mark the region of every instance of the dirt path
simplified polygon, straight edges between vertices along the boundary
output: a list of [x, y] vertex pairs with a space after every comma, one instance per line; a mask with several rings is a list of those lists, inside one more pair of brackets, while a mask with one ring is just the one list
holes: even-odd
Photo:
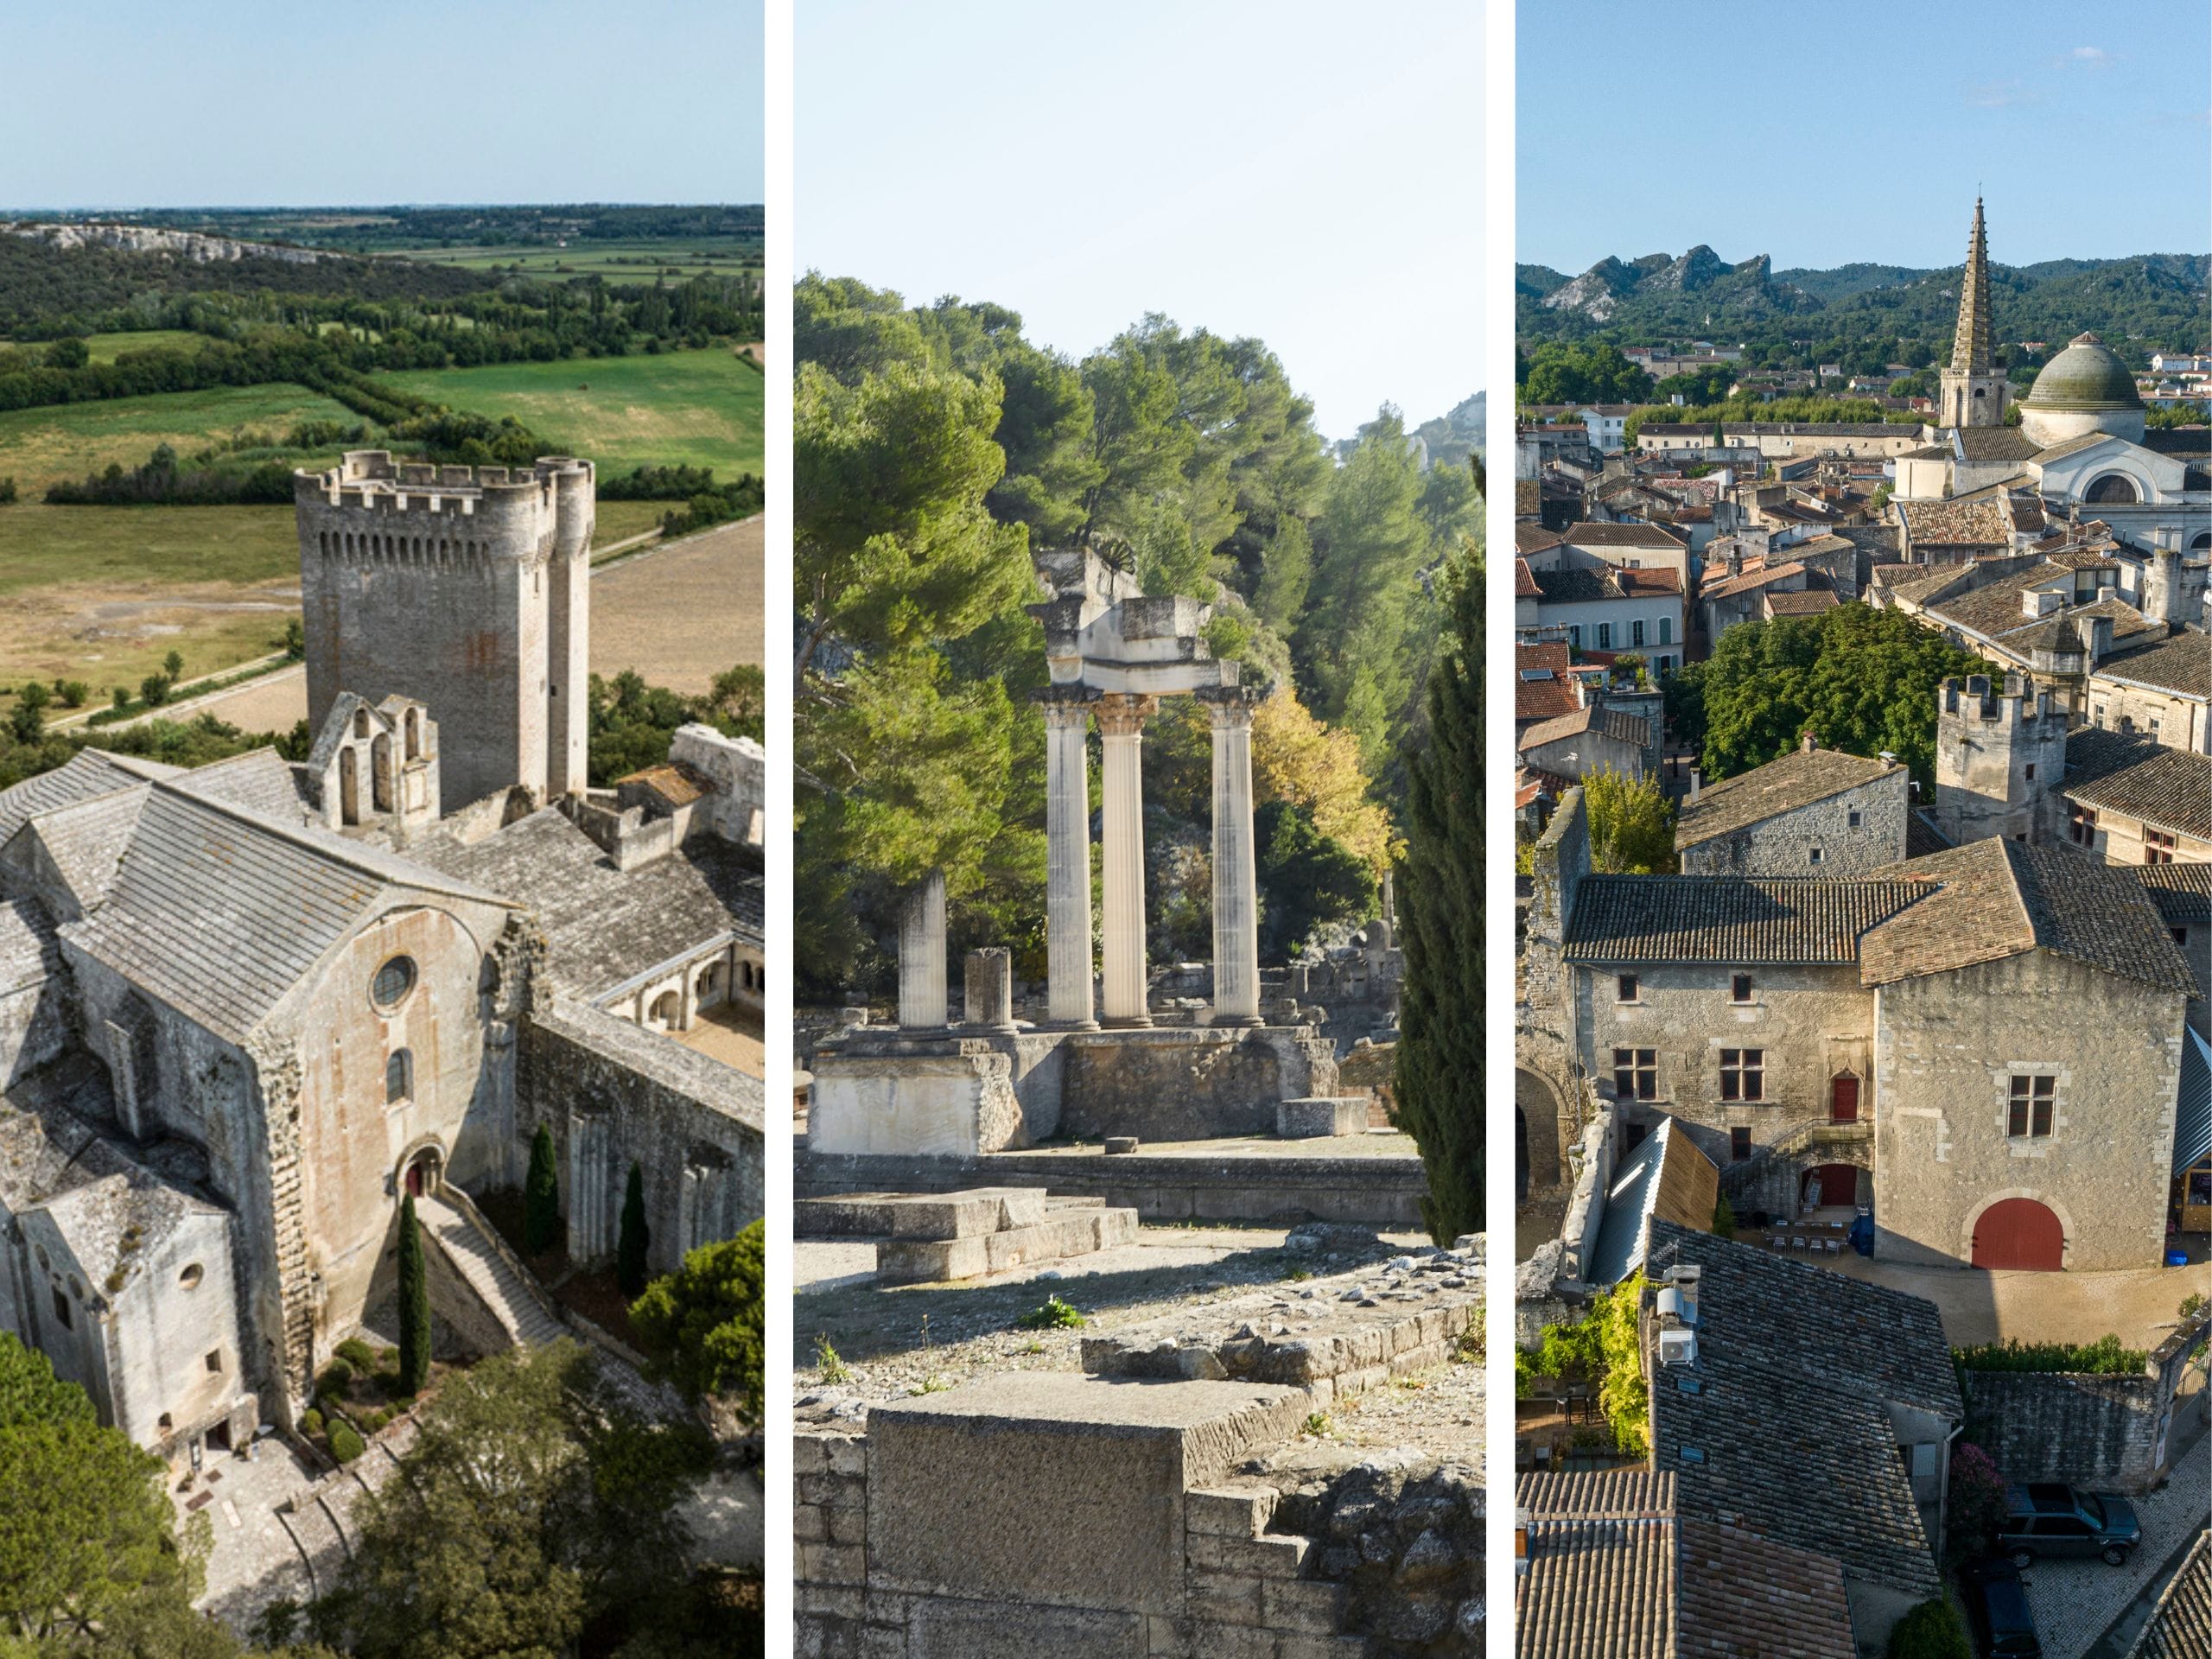
[[592, 603], [591, 669], [609, 678], [624, 669], [635, 669], [651, 683], [690, 696], [706, 692], [716, 675], [739, 663], [760, 664], [765, 660], [765, 520], [759, 516], [626, 557], [601, 568], [594, 579]]

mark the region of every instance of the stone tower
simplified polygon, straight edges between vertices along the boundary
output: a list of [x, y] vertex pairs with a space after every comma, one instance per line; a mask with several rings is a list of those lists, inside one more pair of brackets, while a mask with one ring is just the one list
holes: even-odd
[[2066, 719], [2047, 692], [2028, 693], [2019, 675], [2006, 674], [1999, 690], [1986, 675], [1947, 678], [1940, 688], [1936, 747], [1936, 818], [1942, 833], [1956, 845], [1994, 836], [2038, 841], [2050, 839], [2055, 828], [2046, 817], [2046, 804], [2058, 799], [2065, 764]]
[[1940, 372], [1938, 425], [1947, 428], [2002, 425], [2005, 377], [1993, 366], [1991, 296], [1983, 204], [1977, 197], [1962, 283], [1953, 356], [1949, 366]]
[[327, 472], [296, 474], [310, 725], [321, 730], [342, 692], [377, 705], [396, 696], [423, 705], [438, 723], [441, 798], [455, 808], [518, 784], [540, 801], [582, 791], [586, 779], [589, 563], [595, 478], [589, 461], [544, 457], [529, 469], [395, 463], [388, 451], [360, 451]]

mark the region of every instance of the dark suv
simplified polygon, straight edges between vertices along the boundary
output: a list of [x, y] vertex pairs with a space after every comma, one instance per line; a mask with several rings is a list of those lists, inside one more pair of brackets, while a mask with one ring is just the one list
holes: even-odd
[[1965, 1573], [1968, 1603], [1982, 1643], [1980, 1650], [1993, 1659], [2043, 1659], [2044, 1653], [2018, 1568], [1999, 1558], [1973, 1564]]
[[2007, 1488], [2007, 1514], [1998, 1531], [1998, 1548], [2017, 1567], [2024, 1567], [2037, 1559], [2095, 1555], [2113, 1565], [2123, 1564], [2142, 1539], [2139, 1522], [2127, 1501], [2115, 1495], [2085, 1493], [2059, 1483], [2033, 1483]]

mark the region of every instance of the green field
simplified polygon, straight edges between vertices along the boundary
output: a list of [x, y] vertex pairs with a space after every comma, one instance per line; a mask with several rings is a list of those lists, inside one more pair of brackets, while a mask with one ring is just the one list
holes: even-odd
[[330, 399], [296, 385], [276, 383], [35, 408], [0, 413], [0, 477], [14, 477], [23, 497], [36, 499], [56, 480], [77, 480], [116, 463], [128, 468], [142, 465], [157, 445], [166, 442], [186, 455], [244, 429], [267, 433], [279, 441], [291, 426], [308, 419], [357, 423], [360, 418]]
[[402, 249], [396, 257], [471, 270], [518, 270], [537, 278], [574, 278], [596, 275], [613, 283], [645, 283], [663, 270], [684, 276], [707, 273], [727, 276], [760, 269], [761, 258], [758, 242], [736, 238], [684, 238], [584, 241], [565, 248], [530, 245]]
[[462, 411], [495, 417], [510, 414], [562, 450], [595, 461], [602, 474], [624, 473], [639, 466], [689, 465], [712, 467], [721, 480], [763, 470], [764, 376], [736, 359], [727, 345], [699, 351], [379, 375], [378, 379]]
[[123, 353], [162, 348], [194, 355], [208, 343], [208, 337], [188, 330], [163, 329], [92, 334], [86, 339], [91, 361], [97, 363], [112, 362]]

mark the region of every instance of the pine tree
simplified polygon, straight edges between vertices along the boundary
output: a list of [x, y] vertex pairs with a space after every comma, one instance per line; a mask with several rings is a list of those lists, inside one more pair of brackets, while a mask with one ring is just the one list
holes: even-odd
[[634, 1160], [630, 1166], [618, 1240], [617, 1274], [619, 1286], [626, 1298], [634, 1300], [644, 1293], [648, 1279], [647, 1253], [651, 1236], [646, 1218], [641, 1168]]
[[402, 1198], [398, 1248], [399, 1380], [402, 1391], [410, 1395], [419, 1391], [428, 1379], [431, 1356], [431, 1316], [427, 1284], [426, 1266], [414, 1199], [410, 1193]]
[[1414, 1138], [1423, 1159], [1430, 1192], [1422, 1203], [1424, 1222], [1440, 1245], [1484, 1228], [1483, 1078], [1484, 1074], [1484, 826], [1483, 558], [1478, 546], [1455, 560], [1447, 630], [1429, 677], [1426, 745], [1408, 758], [1409, 793], [1401, 931], [1407, 966], [1395, 1072], [1398, 1123]]
[[558, 1182], [555, 1148], [549, 1128], [541, 1122], [533, 1135], [524, 1192], [524, 1244], [529, 1254], [538, 1255], [550, 1249], [558, 1236], [560, 1223]]

